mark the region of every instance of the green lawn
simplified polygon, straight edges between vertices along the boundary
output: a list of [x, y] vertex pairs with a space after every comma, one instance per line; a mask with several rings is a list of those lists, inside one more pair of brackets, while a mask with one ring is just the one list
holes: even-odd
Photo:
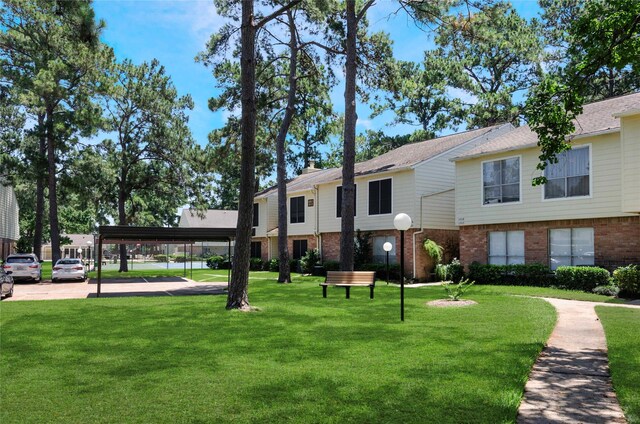
[[[368, 300], [368, 289], [352, 289], [352, 298], [346, 301], [343, 289], [329, 289], [329, 297], [323, 300], [317, 278], [296, 278], [291, 285], [278, 285], [273, 280], [253, 279], [250, 285], [250, 301], [261, 310], [252, 314], [224, 310], [225, 296], [112, 298], [35, 302], [3, 302], [0, 306], [0, 397], [2, 401], [0, 423], [54, 422], [262, 422], [337, 423], [514, 422], [524, 386], [531, 367], [555, 323], [554, 309], [543, 300], [508, 296], [473, 288], [467, 297], [480, 303], [473, 307], [444, 309], [425, 307], [427, 301], [444, 296], [441, 287], [406, 290], [406, 322], [399, 322], [399, 290], [383, 284], [376, 288], [376, 299]], [[264, 279], [270, 274], [258, 273], [251, 276]]]
[[598, 306], [596, 311], [605, 329], [608, 349], [610, 370], [614, 387], [621, 405], [630, 424], [640, 424], [640, 309], [615, 308]]
[[556, 298], [573, 300], [599, 302], [612, 303], [624, 303], [626, 299], [621, 299], [610, 296], [606, 296], [575, 290], [566, 290], [542, 287], [513, 286], [474, 285], [474, 291], [484, 294], [505, 294], [530, 296]]

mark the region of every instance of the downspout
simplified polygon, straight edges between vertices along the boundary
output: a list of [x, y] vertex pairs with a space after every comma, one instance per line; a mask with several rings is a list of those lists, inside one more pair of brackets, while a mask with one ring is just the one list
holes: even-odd
[[322, 241], [321, 235], [319, 231], [319, 194], [318, 185], [314, 185], [313, 187], [315, 203], [314, 202], [315, 212], [315, 225], [314, 234], [316, 238], [317, 248], [321, 261], [322, 263], [322, 248], [321, 239]]
[[420, 234], [424, 233], [423, 214], [423, 202], [424, 198], [433, 196], [448, 192], [454, 190], [454, 188], [450, 188], [452, 189], [443, 190], [439, 192], [424, 195], [420, 197], [420, 231], [413, 233], [413, 273], [414, 279], [416, 274], [416, 265], [417, 261], [416, 250], [416, 236]]

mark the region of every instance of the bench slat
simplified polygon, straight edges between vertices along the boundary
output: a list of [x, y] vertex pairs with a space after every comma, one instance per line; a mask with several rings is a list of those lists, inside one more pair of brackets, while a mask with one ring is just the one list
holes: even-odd
[[371, 271], [328, 271], [324, 282], [319, 285], [323, 287], [323, 297], [326, 297], [326, 290], [327, 286], [345, 287], [346, 291], [346, 298], [349, 299], [350, 287], [354, 286], [366, 286], [370, 287], [370, 298], [373, 299], [373, 292], [375, 285], [375, 272]]

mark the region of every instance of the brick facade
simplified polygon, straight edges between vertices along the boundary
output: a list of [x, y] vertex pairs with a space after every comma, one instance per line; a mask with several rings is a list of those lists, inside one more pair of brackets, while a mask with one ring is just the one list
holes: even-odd
[[[454, 230], [424, 229], [421, 233], [416, 229], [405, 230], [405, 275], [409, 278], [413, 278], [413, 257], [414, 253], [413, 242], [413, 235], [417, 232], [415, 250], [417, 259], [416, 266], [416, 273], [415, 277], [423, 281], [426, 277], [425, 266], [428, 260], [426, 252], [422, 246], [426, 238], [430, 238], [445, 248], [445, 262], [449, 262], [458, 255], [459, 242], [458, 231]], [[322, 260], [339, 261], [340, 255], [340, 232], [322, 233]], [[391, 236], [395, 236], [396, 252], [396, 263], [400, 264], [400, 232], [396, 230], [380, 230], [371, 232], [371, 237]]]
[[460, 250], [461, 262], [466, 266], [475, 261], [486, 264], [488, 260], [488, 233], [492, 231], [512, 231], [517, 230], [524, 231], [525, 241], [525, 263], [549, 264], [549, 244], [548, 235], [550, 229], [573, 228], [594, 228], [594, 261], [596, 265], [612, 268], [631, 263], [640, 263], [640, 216], [636, 217], [622, 217], [589, 219], [561, 220], [537, 222], [481, 225], [460, 226]]
[[8, 239], [4, 238], [0, 238], [0, 260], [5, 260], [8, 255], [14, 253], [15, 251], [15, 246], [16, 242], [13, 240]]
[[268, 238], [264, 237], [253, 237], [251, 242], [260, 242], [261, 244], [260, 250], [261, 258], [264, 262], [269, 260], [268, 256], [269, 254], [268, 242]]

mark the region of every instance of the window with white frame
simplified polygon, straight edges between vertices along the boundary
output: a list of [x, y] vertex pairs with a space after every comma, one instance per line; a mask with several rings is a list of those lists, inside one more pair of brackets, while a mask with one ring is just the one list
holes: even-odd
[[544, 187], [544, 199], [552, 199], [585, 196], [590, 196], [590, 157], [589, 146], [572, 148], [557, 155], [558, 163], [548, 163], [544, 173], [547, 181]]
[[372, 259], [374, 263], [386, 263], [387, 252], [383, 249], [384, 243], [388, 242], [392, 244], [392, 248], [389, 252], [389, 263], [392, 264], [396, 263], [395, 236], [377, 236], [373, 238], [373, 246]]
[[294, 197], [290, 198], [290, 223], [305, 223], [305, 196], [300, 196], [298, 197]]
[[254, 203], [253, 206], [253, 227], [258, 227], [259, 225], [259, 205], [258, 203]]
[[551, 269], [554, 270], [559, 266], [594, 265], [594, 228], [572, 228], [570, 229], [551, 229], [549, 232], [549, 252]]
[[516, 202], [520, 201], [520, 161], [519, 157], [514, 157], [505, 159], [485, 162], [482, 165], [483, 193], [483, 205], [493, 204]]
[[524, 251], [524, 231], [501, 231], [497, 232], [489, 232], [489, 264], [501, 265], [514, 264], [525, 264]]
[[392, 181], [389, 177], [389, 179], [378, 180], [369, 182], [369, 215], [390, 214], [392, 211]]

